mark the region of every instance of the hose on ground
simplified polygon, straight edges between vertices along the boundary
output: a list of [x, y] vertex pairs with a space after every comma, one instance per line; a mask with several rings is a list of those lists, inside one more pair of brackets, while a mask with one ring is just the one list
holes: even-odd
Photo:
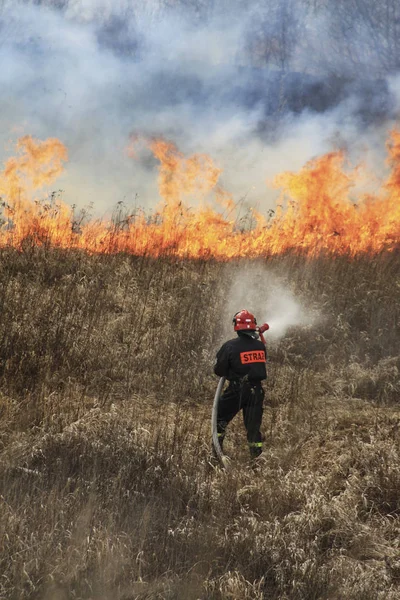
[[218, 405], [222, 392], [225, 381], [225, 377], [221, 377], [218, 384], [214, 399], [212, 413], [211, 425], [212, 437], [212, 441], [215, 453], [221, 463], [226, 468], [228, 464], [228, 459], [223, 453], [221, 449], [218, 437], [217, 425]]

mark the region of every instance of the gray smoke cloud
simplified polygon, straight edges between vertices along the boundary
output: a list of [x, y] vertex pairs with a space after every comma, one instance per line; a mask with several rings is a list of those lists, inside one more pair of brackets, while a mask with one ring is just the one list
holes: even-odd
[[[56, 184], [65, 191], [65, 201], [82, 206], [92, 202], [99, 214], [110, 210], [119, 200], [152, 208], [158, 201], [156, 160], [150, 158], [134, 161], [126, 151], [131, 132], [168, 137], [185, 153], [207, 152], [223, 170], [222, 183], [235, 197], [263, 210], [273, 207], [277, 192], [266, 188], [266, 182], [283, 170], [298, 170], [307, 160], [336, 146], [347, 146], [356, 161], [368, 148], [367, 159], [371, 164], [382, 164], [383, 144], [399, 95], [395, 76], [373, 95], [366, 117], [364, 84], [349, 75], [349, 66], [339, 54], [327, 70], [327, 34], [331, 18], [322, 9], [318, 14], [306, 9], [307, 2], [209, 1], [176, 2], [117, 0], [53, 0], [41, 1], [4, 0], [0, 5], [0, 161], [10, 154], [13, 142], [21, 135], [31, 134], [39, 138], [57, 137], [68, 147], [70, 159], [65, 174]], [[334, 91], [331, 82], [342, 74], [348, 79]], [[360, 28], [360, 47], [368, 43], [365, 31]]]

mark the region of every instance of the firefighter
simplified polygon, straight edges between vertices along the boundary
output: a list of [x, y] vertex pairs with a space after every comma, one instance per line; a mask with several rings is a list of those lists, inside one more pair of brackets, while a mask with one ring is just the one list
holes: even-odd
[[242, 310], [234, 315], [233, 320], [234, 329], [237, 333], [237, 337], [224, 343], [217, 354], [214, 369], [215, 374], [228, 380], [229, 384], [219, 400], [217, 419], [217, 429], [219, 442], [222, 449], [227, 426], [237, 413], [242, 410], [251, 458], [257, 458], [262, 453], [262, 436], [260, 432], [263, 410], [264, 391], [261, 382], [266, 379], [266, 349], [264, 344], [259, 338], [255, 316], [246, 310]]

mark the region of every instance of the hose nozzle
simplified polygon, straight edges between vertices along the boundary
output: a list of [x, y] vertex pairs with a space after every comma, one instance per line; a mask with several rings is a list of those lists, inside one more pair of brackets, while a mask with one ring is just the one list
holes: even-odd
[[269, 330], [269, 325], [266, 323], [265, 323], [260, 326], [259, 326], [258, 330], [260, 334], [262, 334], [268, 330]]

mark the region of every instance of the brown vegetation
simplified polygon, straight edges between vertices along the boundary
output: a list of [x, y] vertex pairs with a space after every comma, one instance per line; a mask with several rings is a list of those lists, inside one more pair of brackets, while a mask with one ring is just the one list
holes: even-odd
[[[256, 471], [249, 464], [241, 422], [237, 419], [227, 440], [227, 451], [234, 459], [226, 472], [210, 464], [210, 410], [216, 382], [211, 370], [215, 351], [225, 334], [218, 325], [218, 314], [222, 316], [231, 279], [244, 264], [187, 261], [128, 256], [89, 256], [81, 252], [41, 249], [27, 244], [23, 251], [2, 249], [0, 260], [0, 598], [54, 600], [71, 599], [122, 600], [315, 599], [386, 600], [400, 597], [400, 446], [398, 433], [400, 292], [399, 256], [394, 253], [355, 259], [324, 257], [311, 260], [290, 255], [274, 257], [257, 265], [280, 278], [311, 308], [317, 308], [325, 315], [316, 326], [293, 329], [271, 350], [264, 427], [267, 447]], [[210, 305], [217, 321], [208, 317]]]

